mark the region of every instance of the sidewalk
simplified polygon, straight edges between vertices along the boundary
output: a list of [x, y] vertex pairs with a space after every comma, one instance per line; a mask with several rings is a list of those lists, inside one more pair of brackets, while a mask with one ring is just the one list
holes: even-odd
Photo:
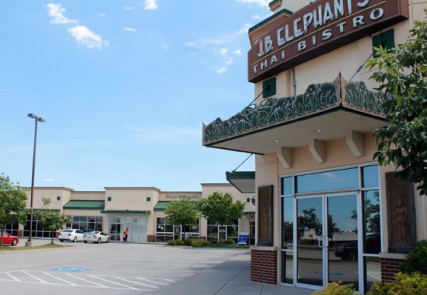
[[299, 288], [280, 285], [273, 285], [254, 282], [250, 281], [250, 263], [246, 260], [230, 260], [222, 263], [213, 267], [200, 272], [191, 277], [170, 285], [161, 289], [157, 294], [164, 294], [185, 295], [190, 294], [217, 295], [268, 295], [281, 294], [304, 295], [309, 295], [314, 291], [312, 290]]

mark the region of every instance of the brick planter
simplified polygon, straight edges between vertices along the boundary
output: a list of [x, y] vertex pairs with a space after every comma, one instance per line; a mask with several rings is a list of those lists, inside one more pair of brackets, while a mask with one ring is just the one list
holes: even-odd
[[387, 282], [394, 281], [394, 275], [400, 271], [400, 266], [405, 260], [405, 256], [401, 254], [394, 254], [386, 253], [384, 256], [384, 254], [380, 256], [381, 270], [381, 278], [383, 282]]
[[277, 249], [272, 247], [252, 247], [251, 250], [251, 281], [272, 284], [277, 284]]

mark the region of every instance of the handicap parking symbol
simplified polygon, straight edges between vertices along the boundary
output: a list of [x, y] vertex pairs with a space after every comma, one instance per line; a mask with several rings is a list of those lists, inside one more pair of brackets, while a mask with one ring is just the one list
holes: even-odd
[[87, 268], [83, 268], [67, 267], [61, 267], [59, 268], [51, 268], [50, 270], [58, 271], [73, 272], [81, 272], [91, 270]]

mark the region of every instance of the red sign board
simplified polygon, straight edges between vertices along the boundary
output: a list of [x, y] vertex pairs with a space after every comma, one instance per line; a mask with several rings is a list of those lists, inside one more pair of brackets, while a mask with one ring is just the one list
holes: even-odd
[[408, 18], [408, 0], [318, 0], [289, 16], [278, 14], [269, 21], [249, 31], [249, 35], [259, 37], [253, 42], [248, 54], [248, 78], [250, 82], [257, 82], [266, 78], [352, 42], [404, 20]]

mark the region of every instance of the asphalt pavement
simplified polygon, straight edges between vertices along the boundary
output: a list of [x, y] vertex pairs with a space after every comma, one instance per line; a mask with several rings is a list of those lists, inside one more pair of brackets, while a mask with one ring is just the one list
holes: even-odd
[[[313, 290], [281, 285], [273, 285], [255, 282], [250, 281], [250, 250], [231, 256], [225, 261], [210, 265], [200, 269], [188, 276], [183, 276], [182, 279], [177, 280], [170, 284], [165, 285], [153, 292], [148, 292], [152, 294], [183, 295], [191, 294], [214, 295], [253, 295], [257, 294], [262, 295], [287, 294], [304, 295], [312, 294]], [[163, 255], [167, 255], [167, 249], [158, 246], [146, 244], [148, 245], [141, 245], [147, 251], [149, 247], [156, 251], [162, 252]], [[47, 240], [33, 239], [33, 246], [46, 244]], [[24, 247], [27, 239], [21, 239], [17, 247]], [[172, 268], [179, 266], [173, 265]], [[158, 271], [165, 272], [165, 268], [163, 271]]]

